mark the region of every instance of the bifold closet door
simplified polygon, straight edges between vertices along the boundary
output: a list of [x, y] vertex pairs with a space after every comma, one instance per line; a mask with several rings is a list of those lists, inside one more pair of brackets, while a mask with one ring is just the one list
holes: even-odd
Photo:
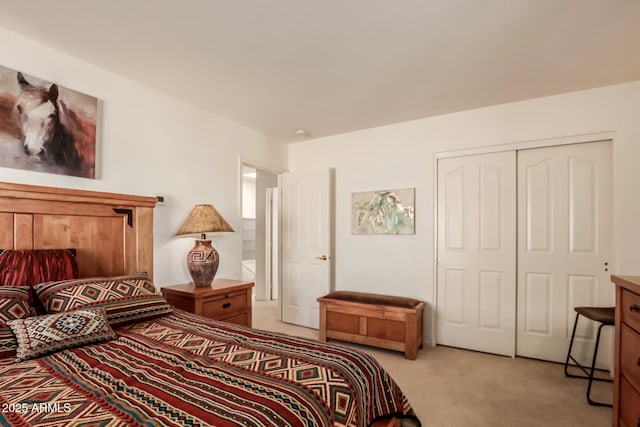
[[[612, 306], [614, 294], [607, 269], [610, 255], [611, 215], [611, 142], [596, 142], [518, 151], [518, 302], [517, 355], [564, 363], [575, 317], [574, 306]], [[592, 355], [596, 331], [592, 322], [581, 319], [576, 335], [575, 352], [586, 362]], [[598, 354], [603, 366], [610, 366], [610, 352], [605, 350]]]
[[515, 353], [516, 295], [516, 167], [515, 151], [442, 159], [438, 160], [438, 193], [437, 342], [439, 344], [510, 356]]

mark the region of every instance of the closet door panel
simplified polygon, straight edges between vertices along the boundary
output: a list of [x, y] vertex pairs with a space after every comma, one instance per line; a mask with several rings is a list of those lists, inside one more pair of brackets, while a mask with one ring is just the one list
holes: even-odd
[[[610, 257], [611, 207], [611, 142], [596, 142], [518, 151], [518, 225], [520, 238], [518, 252], [518, 309], [517, 355], [564, 363], [574, 322], [576, 306], [614, 306], [612, 287], [607, 270]], [[593, 325], [581, 318], [574, 349], [582, 362], [590, 362], [594, 343]], [[609, 366], [611, 354], [605, 350], [599, 358], [602, 366]]]
[[438, 274], [437, 307], [437, 343], [463, 348], [511, 356], [515, 354], [515, 255], [516, 251], [515, 234], [516, 203], [515, 186], [515, 151], [444, 159], [438, 160]]

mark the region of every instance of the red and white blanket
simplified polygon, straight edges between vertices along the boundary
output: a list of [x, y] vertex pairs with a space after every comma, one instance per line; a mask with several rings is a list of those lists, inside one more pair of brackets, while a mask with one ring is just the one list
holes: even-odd
[[405, 419], [411, 425], [420, 425], [403, 393], [384, 369], [370, 356], [345, 347], [253, 329], [207, 319], [177, 310], [171, 315], [118, 328], [116, 340], [61, 351], [54, 354], [22, 362], [7, 358], [0, 361], [0, 425], [86, 426], [369, 426], [372, 422], [393, 416]]

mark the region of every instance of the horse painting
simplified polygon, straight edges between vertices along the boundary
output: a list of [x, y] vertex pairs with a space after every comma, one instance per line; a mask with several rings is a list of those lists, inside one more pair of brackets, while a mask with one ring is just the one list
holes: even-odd
[[404, 189], [402, 190], [384, 190], [371, 192], [353, 193], [352, 198], [353, 213], [352, 218], [352, 233], [357, 234], [414, 234], [414, 189]]
[[[17, 135], [17, 142], [20, 146], [0, 145], [0, 150], [14, 149], [9, 156], [0, 157], [0, 166], [18, 167], [49, 172], [95, 178], [96, 104], [96, 99], [52, 84], [28, 80], [21, 72], [15, 72], [14, 95], [10, 92], [5, 92], [0, 100], [0, 126], [0, 139], [4, 130], [5, 140]], [[7, 106], [13, 96], [13, 108], [8, 119]], [[18, 159], [17, 150], [22, 158]], [[71, 102], [78, 104], [71, 107]], [[12, 164], [2, 164], [8, 162]]]

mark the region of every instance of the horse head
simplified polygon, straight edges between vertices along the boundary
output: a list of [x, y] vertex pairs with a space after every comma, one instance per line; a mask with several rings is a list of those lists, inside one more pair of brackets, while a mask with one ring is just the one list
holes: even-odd
[[59, 93], [57, 85], [53, 84], [48, 87], [36, 86], [27, 81], [22, 74], [18, 71], [17, 79], [21, 89], [20, 93], [16, 99], [15, 110], [17, 121], [21, 128], [24, 153], [29, 156], [36, 157], [43, 161], [50, 161], [57, 164], [77, 169], [80, 165], [80, 160], [77, 151], [75, 150], [73, 138], [60, 122]]

